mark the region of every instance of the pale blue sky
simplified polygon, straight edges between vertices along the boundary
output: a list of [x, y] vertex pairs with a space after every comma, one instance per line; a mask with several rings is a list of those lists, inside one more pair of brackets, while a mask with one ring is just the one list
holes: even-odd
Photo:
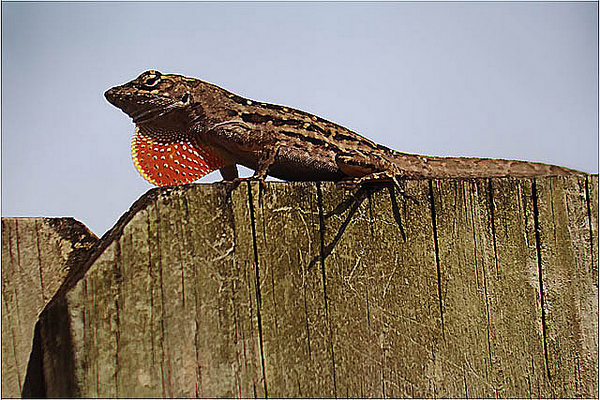
[[[430, 155], [513, 158], [557, 164], [597, 174], [598, 168], [598, 3], [108, 3], [2, 3], [2, 216], [74, 216], [100, 236], [151, 186], [137, 174], [130, 157], [131, 119], [103, 99], [104, 90], [129, 80], [150, 68], [166, 73], [178, 73], [206, 80], [248, 98], [291, 106], [322, 116], [397, 150]], [[200, 182], [220, 180], [219, 173], [213, 173]]]

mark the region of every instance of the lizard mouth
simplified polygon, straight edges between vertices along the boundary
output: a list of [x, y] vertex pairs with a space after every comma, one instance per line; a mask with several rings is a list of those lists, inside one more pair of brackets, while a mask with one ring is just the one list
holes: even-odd
[[173, 103], [171, 104], [165, 104], [150, 108], [141, 108], [137, 105], [133, 106], [129, 104], [121, 105], [123, 104], [114, 104], [121, 109], [130, 116], [135, 124], [142, 124], [159, 119], [169, 114], [174, 110], [178, 109], [178, 104]]
[[128, 113], [133, 120], [136, 125], [138, 124], [145, 123], [152, 121], [165, 115], [172, 109], [172, 105], [167, 107], [157, 107], [152, 109], [148, 109], [144, 110], [145, 109], [138, 110]]
[[119, 87], [114, 87], [104, 93], [105, 98], [112, 104], [130, 116], [135, 124], [146, 123], [166, 115], [178, 107], [179, 104], [169, 97], [161, 96], [140, 96], [142, 95], [133, 96], [133, 94], [123, 90]]

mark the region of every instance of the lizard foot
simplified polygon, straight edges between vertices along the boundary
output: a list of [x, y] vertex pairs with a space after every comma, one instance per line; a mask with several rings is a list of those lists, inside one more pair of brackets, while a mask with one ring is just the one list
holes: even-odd
[[404, 182], [402, 180], [398, 180], [396, 176], [392, 174], [388, 171], [382, 171], [366, 175], [358, 178], [354, 178], [344, 182], [350, 182], [354, 185], [384, 186], [388, 186], [390, 182], [394, 184], [391, 188], [395, 189], [399, 192], [401, 196], [412, 201], [416, 204], [419, 204], [417, 200], [413, 197], [407, 194], [405, 190]]
[[231, 194], [242, 182], [246, 182], [259, 181], [260, 189], [262, 192], [265, 188], [265, 178], [260, 176], [256, 176], [256, 174], [249, 177], [237, 177], [232, 180], [228, 181], [223, 181], [227, 184], [227, 188], [226, 199], [230, 199]]

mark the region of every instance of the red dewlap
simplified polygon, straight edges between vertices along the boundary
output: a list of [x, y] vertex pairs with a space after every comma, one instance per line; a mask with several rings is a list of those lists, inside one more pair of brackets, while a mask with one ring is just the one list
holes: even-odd
[[139, 173], [147, 180], [156, 186], [177, 185], [190, 183], [215, 170], [224, 166], [223, 160], [209, 148], [193, 145], [188, 140], [172, 141], [160, 141], [143, 134], [136, 128], [132, 141], [132, 158]]

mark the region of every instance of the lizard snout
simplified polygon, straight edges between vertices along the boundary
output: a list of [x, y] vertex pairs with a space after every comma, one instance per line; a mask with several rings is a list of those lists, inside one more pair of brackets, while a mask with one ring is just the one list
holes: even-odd
[[111, 88], [104, 93], [105, 98], [112, 104], [114, 105], [117, 97], [116, 95], [117, 91], [117, 88]]

